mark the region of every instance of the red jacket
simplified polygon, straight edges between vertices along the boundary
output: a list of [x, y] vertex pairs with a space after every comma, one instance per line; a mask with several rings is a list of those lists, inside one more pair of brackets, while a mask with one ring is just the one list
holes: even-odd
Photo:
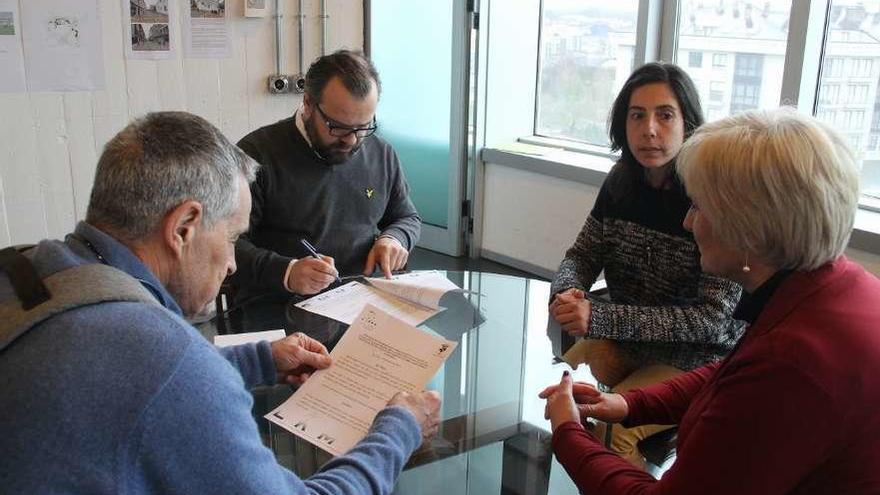
[[843, 256], [813, 272], [794, 272], [779, 286], [733, 353], [719, 364], [709, 365], [660, 384], [624, 394], [630, 410], [626, 425], [679, 423], [677, 460], [659, 482], [606, 450], [576, 422], [562, 424], [553, 435], [553, 451], [582, 492], [592, 494], [826, 494], [859, 494], [880, 493], [880, 281]]

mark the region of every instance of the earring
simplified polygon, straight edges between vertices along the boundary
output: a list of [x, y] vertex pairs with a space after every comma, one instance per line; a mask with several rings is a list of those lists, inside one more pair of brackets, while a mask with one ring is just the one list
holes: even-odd
[[746, 257], [744, 265], [742, 267], [742, 272], [744, 273], [748, 273], [752, 270], [751, 269], [748, 262], [748, 253], [746, 253]]

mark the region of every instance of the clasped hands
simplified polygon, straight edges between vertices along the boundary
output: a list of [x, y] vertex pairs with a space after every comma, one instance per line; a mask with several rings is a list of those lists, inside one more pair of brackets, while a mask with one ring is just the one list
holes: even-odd
[[555, 295], [549, 306], [549, 313], [571, 337], [580, 337], [586, 335], [589, 329], [589, 325], [591, 312], [591, 304], [590, 300], [586, 298], [584, 291], [576, 288], [570, 288]]
[[585, 419], [589, 417], [609, 423], [617, 423], [623, 420], [628, 415], [628, 405], [620, 394], [599, 392], [593, 385], [583, 382], [573, 382], [570, 372], [565, 371], [559, 384], [549, 386], [539, 393], [539, 397], [546, 400], [544, 418], [551, 420], [551, 428], [554, 433], [558, 426], [569, 421], [574, 421], [582, 424]]
[[[319, 259], [311, 257], [306, 257], [296, 260], [289, 271], [286, 286], [294, 292], [303, 295], [311, 295], [319, 292], [327, 287], [336, 280], [338, 273], [335, 267], [335, 262], [332, 257], [321, 255]], [[378, 263], [385, 277], [390, 279], [393, 271], [401, 269], [406, 265], [409, 253], [399, 241], [392, 237], [386, 236], [377, 238], [368, 254], [363, 271], [365, 276], [372, 275]]]

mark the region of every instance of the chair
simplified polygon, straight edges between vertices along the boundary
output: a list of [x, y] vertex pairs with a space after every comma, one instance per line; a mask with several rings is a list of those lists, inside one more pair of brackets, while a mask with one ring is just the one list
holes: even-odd
[[226, 312], [232, 305], [237, 291], [237, 289], [228, 276], [223, 282], [215, 299], [216, 314], [215, 318], [218, 335], [229, 334], [229, 329], [227, 325]]
[[665, 471], [669, 469], [674, 462], [676, 457], [677, 426], [657, 433], [646, 438], [639, 442], [638, 446], [646, 461], [646, 466], [649, 473], [656, 478], [659, 479]]
[[[644, 457], [646, 462], [646, 471], [658, 480], [667, 469], [674, 463], [676, 456], [677, 426], [661, 431], [642, 440], [638, 443], [638, 449]], [[612, 434], [613, 424], [608, 424], [605, 431], [605, 437], [603, 440], [605, 447], [610, 449]]]

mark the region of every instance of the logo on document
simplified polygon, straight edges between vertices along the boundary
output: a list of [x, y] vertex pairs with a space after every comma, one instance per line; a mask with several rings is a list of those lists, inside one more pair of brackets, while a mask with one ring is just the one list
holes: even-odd
[[440, 345], [438, 350], [436, 354], [434, 355], [438, 356], [442, 356], [449, 348], [449, 344], [445, 343], [444, 343]]
[[372, 199], [373, 196], [375, 191], [373, 188], [366, 188], [365, 191], [366, 196], [368, 199]]

